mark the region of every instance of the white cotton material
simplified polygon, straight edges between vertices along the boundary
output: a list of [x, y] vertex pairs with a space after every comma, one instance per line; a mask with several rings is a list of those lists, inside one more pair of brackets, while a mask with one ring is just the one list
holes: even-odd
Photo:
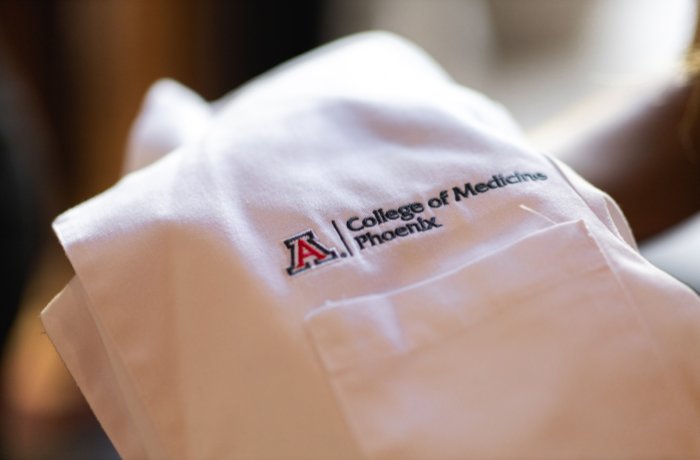
[[195, 92], [173, 80], [163, 79], [155, 83], [149, 90], [142, 105], [141, 111], [134, 123], [130, 133], [125, 157], [124, 174], [147, 166], [184, 144], [194, 141], [202, 135], [212, 114], [213, 108]]
[[[485, 97], [456, 84], [423, 52], [401, 38], [383, 33], [367, 33], [341, 40], [287, 63], [211, 105], [191, 104], [193, 118], [206, 124], [156, 150], [160, 159], [147, 168], [135, 170], [108, 191], [60, 215], [53, 226], [76, 272], [75, 278], [41, 314], [46, 330], [119, 453], [126, 459], [232, 459], [693, 458], [700, 454], [700, 299], [691, 290], [642, 259], [618, 205], [565, 166], [528, 146], [506, 111]], [[174, 112], [172, 121], [147, 105], [136, 126], [161, 126], [166, 140], [188, 116]], [[134, 166], [152, 162], [146, 149], [134, 149]]]

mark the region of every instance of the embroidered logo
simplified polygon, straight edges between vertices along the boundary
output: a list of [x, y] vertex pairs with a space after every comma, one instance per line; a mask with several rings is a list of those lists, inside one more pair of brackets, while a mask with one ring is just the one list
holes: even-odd
[[418, 201], [403, 201], [379, 207], [370, 211], [348, 214], [338, 221], [332, 219], [330, 223], [338, 238], [336, 242], [341, 243], [344, 248], [340, 253], [333, 247], [328, 247], [321, 243], [315, 233], [309, 229], [283, 241], [289, 251], [290, 263], [286, 270], [288, 275], [292, 276], [325, 263], [343, 258], [351, 258], [367, 252], [373, 252], [373, 248], [386, 244], [395, 244], [399, 241], [437, 232], [443, 227], [443, 222], [439, 215], [446, 208], [457, 206], [468, 206], [472, 200], [480, 200], [483, 195], [497, 196], [497, 190], [507, 187], [522, 186], [517, 184], [532, 183], [549, 180], [548, 176], [541, 172], [522, 173], [515, 171], [510, 174], [494, 174], [489, 178], [475, 183], [467, 182], [443, 189]]
[[291, 276], [295, 275], [314, 267], [337, 259], [339, 257], [335, 248], [328, 248], [321, 243], [318, 238], [312, 230], [307, 230], [284, 241], [284, 243], [290, 253], [290, 264], [286, 272]]

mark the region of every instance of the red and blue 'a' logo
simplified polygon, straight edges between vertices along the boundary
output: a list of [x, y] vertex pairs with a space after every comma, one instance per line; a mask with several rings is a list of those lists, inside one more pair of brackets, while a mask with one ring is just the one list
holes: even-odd
[[290, 238], [284, 241], [284, 243], [290, 253], [290, 264], [286, 272], [291, 276], [296, 275], [309, 269], [328, 262], [338, 259], [338, 254], [335, 248], [329, 248], [323, 245], [313, 231], [309, 229]]

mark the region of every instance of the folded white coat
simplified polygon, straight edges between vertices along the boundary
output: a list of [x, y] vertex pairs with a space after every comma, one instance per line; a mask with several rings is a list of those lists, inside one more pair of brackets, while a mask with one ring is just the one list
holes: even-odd
[[371, 33], [333, 43], [257, 79], [212, 107], [170, 81], [157, 84], [134, 131], [128, 169], [156, 162], [130, 174], [105, 193], [61, 215], [53, 225], [77, 275], [41, 315], [47, 331], [120, 454], [126, 459], [333, 458], [409, 459], [516, 458], [690, 458], [700, 454], [700, 300], [693, 292], [641, 258], [617, 205], [570, 170], [527, 146], [507, 114], [491, 101], [452, 82], [439, 67], [413, 45], [387, 34]]

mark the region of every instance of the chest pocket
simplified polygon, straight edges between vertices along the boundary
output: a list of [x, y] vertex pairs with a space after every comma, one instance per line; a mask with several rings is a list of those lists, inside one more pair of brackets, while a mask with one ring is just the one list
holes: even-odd
[[674, 388], [674, 378], [664, 366], [659, 351], [602, 252], [582, 221], [559, 224], [534, 234], [473, 263], [446, 274], [397, 291], [325, 305], [306, 316], [305, 324], [348, 424], [368, 459], [552, 458], [592, 458], [685, 457], [699, 447], [689, 417]]

